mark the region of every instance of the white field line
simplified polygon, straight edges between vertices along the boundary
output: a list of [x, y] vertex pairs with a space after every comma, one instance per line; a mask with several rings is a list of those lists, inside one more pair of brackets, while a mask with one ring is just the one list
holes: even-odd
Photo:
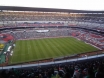
[[[88, 43], [84, 41], [86, 44], [89, 44], [94, 47], [100, 50], [102, 50], [102, 49], [92, 44]], [[75, 39], [80, 40], [79, 38], [75, 37], [73, 38], [77, 38]], [[73, 36], [72, 35], [72, 37], [73, 37]]]
[[27, 47], [26, 47], [28, 50], [28, 55], [30, 51], [30, 44], [27, 44], [27, 41], [26, 44]]
[[20, 40], [29, 40], [40, 39], [51, 38], [59, 38], [68, 37], [72, 37], [70, 36], [59, 36], [55, 37], [48, 37], [38, 38], [34, 38], [22, 39], [17, 39]]
[[[42, 60], [52, 58], [54, 58], [52, 59], [57, 58], [57, 59], [60, 58], [65, 57], [64, 55], [63, 57], [63, 53], [62, 55], [58, 56], [49, 57], [45, 58], [33, 59], [24, 61], [20, 61], [21, 64], [23, 62], [36, 61]], [[19, 62], [15, 62], [17, 61], [13, 62], [14, 63], [19, 63]]]
[[96, 48], [98, 48], [99, 50], [103, 50], [102, 49], [96, 46], [86, 42], [84, 43], [89, 44]]
[[[14, 55], [16, 51], [19, 51], [20, 50], [20, 46], [18, 46], [18, 49], [15, 49], [15, 52], [14, 49], [13, 50], [14, 53], [13, 54], [11, 57], [11, 61], [10, 59], [11, 62], [9, 63], [12, 63], [12, 59], [15, 59], [12, 57], [16, 56]], [[13, 47], [16, 48], [17, 46]], [[16, 44], [15, 43], [15, 45], [16, 45]]]
[[[33, 43], [32, 42], [34, 50], [36, 57], [38, 57], [36, 52], [35, 51], [34, 41], [32, 41]], [[36, 43], [36, 45], [37, 45], [37, 44]]]
[[[30, 46], [32, 46], [31, 42], [29, 40], [29, 44], [26, 45], [29, 45], [29, 48], [28, 55], [29, 53], [32, 49], [32, 47]], [[32, 52], [33, 52], [33, 51], [32, 50]], [[33, 55], [32, 54], [32, 56], [33, 56]], [[30, 45], [30, 44], [31, 44], [31, 45]]]

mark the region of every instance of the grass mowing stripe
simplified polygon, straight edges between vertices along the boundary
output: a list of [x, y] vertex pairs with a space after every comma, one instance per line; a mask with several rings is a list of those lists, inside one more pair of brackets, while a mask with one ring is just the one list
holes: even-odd
[[45, 53], [46, 51], [47, 46], [46, 49], [43, 41], [42, 39], [40, 43], [42, 44], [40, 44], [41, 48], [41, 57], [42, 57], [45, 58], [43, 57], [47, 58], [47, 54]]
[[88, 44], [86, 44], [82, 41], [80, 41], [74, 38], [70, 37], [65, 37], [67, 38], [51, 38], [43, 39], [27, 40], [21, 40], [16, 42], [16, 47], [14, 48], [14, 52], [12, 57], [11, 55], [10, 63], [10, 65], [12, 60], [12, 64], [14, 63], [18, 63], [26, 61], [36, 60], [41, 59], [52, 57], [58, 57], [66, 55], [79, 54], [77, 53], [92, 51], [99, 50], [94, 47]]
[[[53, 57], [59, 55], [59, 49], [57, 49], [58, 45], [59, 44], [54, 44], [58, 42], [54, 41], [56, 40], [54, 39], [49, 40], [48, 38], [48, 44], [49, 42], [48, 46], [49, 45], [51, 49], [50, 51], [53, 51], [50, 53], [53, 53]], [[51, 45], [51, 43], [52, 43], [52, 44]]]
[[[92, 46], [94, 48], [93, 46], [90, 45], [85, 43], [84, 41], [80, 41], [76, 42], [79, 44], [83, 44], [84, 46], [81, 47], [91, 48], [92, 49]], [[81, 42], [83, 43], [80, 43]], [[86, 44], [87, 45], [85, 45], [85, 44]], [[95, 48], [95, 49], [96, 49], [97, 48]], [[88, 48], [88, 50], [89, 50], [89, 49]]]
[[21, 49], [23, 49], [20, 56], [21, 58], [21, 62], [26, 62], [26, 58], [28, 58], [27, 55], [28, 50], [27, 49], [27, 44], [26, 43], [28, 42], [22, 41], [22, 45]]
[[46, 45], [45, 49], [48, 51], [46, 52], [48, 56], [46, 57], [53, 57], [54, 53], [52, 48], [50, 47], [54, 47], [50, 44], [52, 44], [50, 40], [48, 39], [44, 40], [44, 41]]
[[42, 48], [40, 47], [42, 47], [40, 42], [42, 41], [39, 42], [37, 39], [37, 47], [39, 47], [38, 50], [37, 54], [38, 52], [38, 59], [41, 58], [42, 50]]
[[[79, 43], [78, 44], [79, 40], [77, 43], [77, 38], [75, 41], [73, 38], [72, 43], [74, 44], [71, 44], [75, 47], [71, 47], [73, 48], [71, 49], [76, 48], [75, 51], [76, 49], [80, 52], [77, 53], [82, 52], [83, 52], [84, 48], [83, 50], [83, 45]], [[82, 43], [83, 43], [83, 42], [82, 41]], [[80, 46], [79, 47], [79, 45], [80, 45]]]
[[29, 50], [30, 56], [31, 57], [29, 58], [34, 59], [35, 52], [33, 51], [36, 51], [32, 49], [34, 49], [33, 46], [35, 45], [32, 45], [32, 40], [29, 41], [29, 45], [30, 51]]
[[[70, 44], [69, 46], [69, 41], [67, 39], [63, 39], [59, 41], [61, 41], [61, 43], [65, 43], [63, 45], [63, 50], [65, 50], [64, 53], [65, 51], [65, 56], [68, 52], [70, 55], [71, 51], [71, 48], [69, 48]], [[68, 42], [67, 43], [67, 41], [68, 41]]]
[[[75, 52], [75, 47], [72, 45], [74, 44], [72, 39], [70, 43], [70, 41], [69, 38], [63, 40], [66, 42], [66, 49], [68, 49], [69, 54], [73, 55]], [[69, 44], [70, 44], [70, 45], [69, 46]]]
[[32, 51], [34, 55], [34, 58], [35, 60], [38, 59], [38, 51], [37, 53], [38, 49], [39, 48], [35, 48], [37, 47], [37, 42], [35, 40], [35, 43], [32, 39], [31, 42], [32, 42], [32, 46], [33, 50], [32, 48], [33, 51]]
[[[56, 47], [56, 44], [55, 46], [53, 42], [51, 38], [51, 40], [49, 39], [47, 39], [45, 40], [47, 47], [48, 52], [49, 50], [48, 55], [51, 57], [57, 56], [56, 55], [57, 50], [58, 51], [55, 47]], [[55, 42], [55, 41], [54, 40], [54, 42]], [[55, 51], [56, 51], [56, 52], [55, 52]]]
[[42, 44], [44, 52], [43, 53], [46, 58], [49, 58], [49, 54], [47, 52], [47, 45], [45, 41], [43, 39], [42, 42], [43, 46]]
[[38, 50], [38, 59], [41, 58], [45, 57], [44, 56], [42, 51], [42, 47], [41, 40], [40, 41], [36, 40], [37, 42], [37, 46], [39, 47]]
[[31, 58], [32, 56], [33, 51], [32, 53], [31, 51], [31, 47], [30, 40], [27, 42], [26, 43], [27, 53], [26, 57], [27, 57], [29, 58], [24, 58], [27, 60]]
[[[64, 55], [63, 54], [60, 49], [59, 46], [60, 48], [60, 44], [59, 44], [57, 39], [53, 39], [52, 41], [55, 47], [56, 51], [56, 53], [55, 51], [56, 55], [55, 53], [56, 57], [60, 56]], [[54, 50], [54, 47], [53, 48]]]
[[[62, 47], [58, 47], [59, 50], [63, 57], [65, 55], [65, 52], [67, 52], [67, 50], [65, 49], [63, 42], [62, 42], [63, 40], [62, 41], [61, 40], [59, 41], [58, 39], [57, 42], [59, 44], [59, 46], [62, 46]], [[60, 41], [61, 41], [61, 42]]]

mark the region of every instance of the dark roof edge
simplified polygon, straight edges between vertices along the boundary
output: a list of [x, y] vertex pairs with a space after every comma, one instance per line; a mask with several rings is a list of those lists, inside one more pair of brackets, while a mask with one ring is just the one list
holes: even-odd
[[81, 10], [76, 10], [68, 9], [64, 9], [50, 8], [43, 8], [31, 7], [27, 7], [13, 6], [0, 6], [0, 10], [7, 10], [20, 11], [36, 11], [49, 12], [62, 12], [75, 13], [104, 13], [104, 11], [95, 11]]

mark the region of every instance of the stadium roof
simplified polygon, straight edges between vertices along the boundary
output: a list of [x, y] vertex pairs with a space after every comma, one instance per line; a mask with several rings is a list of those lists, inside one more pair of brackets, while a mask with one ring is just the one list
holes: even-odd
[[0, 6], [0, 10], [5, 10], [18, 11], [34, 11], [47, 12], [62, 12], [75, 13], [104, 13], [104, 11], [94, 11], [82, 10], [78, 10], [66, 9], [62, 9], [48, 8], [39, 8], [29, 7], [25, 7], [11, 6]]

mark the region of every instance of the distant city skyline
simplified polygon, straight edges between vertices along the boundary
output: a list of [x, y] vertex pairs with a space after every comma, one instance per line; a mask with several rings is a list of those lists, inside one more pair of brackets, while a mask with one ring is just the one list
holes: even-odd
[[102, 11], [103, 10], [104, 12], [104, 0], [0, 0], [0, 6], [15, 6], [30, 7], [45, 8], [53, 8], [64, 9], [68, 9], [83, 10], [89, 10]]

